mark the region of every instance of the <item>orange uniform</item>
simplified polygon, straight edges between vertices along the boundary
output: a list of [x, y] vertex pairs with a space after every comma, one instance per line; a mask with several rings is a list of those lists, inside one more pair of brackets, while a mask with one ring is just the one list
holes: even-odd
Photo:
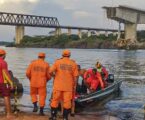
[[49, 73], [49, 64], [42, 59], [39, 58], [38, 60], [34, 60], [29, 66], [27, 69], [26, 74], [26, 76], [29, 78], [30, 82], [30, 92], [33, 104], [35, 102], [37, 102], [37, 93], [39, 96], [39, 103], [41, 107], [44, 107], [45, 106], [46, 92], [46, 86], [47, 82], [51, 77]]
[[100, 73], [96, 71], [96, 73], [93, 72], [93, 69], [90, 69], [86, 71], [84, 75], [84, 78], [87, 84], [89, 85], [90, 89], [95, 90], [97, 90], [98, 86], [100, 85], [103, 90], [104, 88], [104, 84], [102, 80], [101, 74]]
[[50, 71], [51, 75], [53, 73], [55, 73], [55, 76], [53, 86], [53, 94], [51, 102], [51, 107], [55, 108], [59, 107], [58, 106], [59, 101], [63, 98], [63, 107], [67, 109], [70, 109], [71, 107], [71, 103], [72, 95], [75, 84], [75, 79], [78, 75], [77, 65], [76, 64], [73, 60], [69, 59], [69, 57], [63, 57], [63, 58], [56, 60], [52, 67], [51, 67]]

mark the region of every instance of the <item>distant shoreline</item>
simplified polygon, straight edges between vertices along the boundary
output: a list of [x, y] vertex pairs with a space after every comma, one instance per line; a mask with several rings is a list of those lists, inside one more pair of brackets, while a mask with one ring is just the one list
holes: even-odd
[[76, 35], [71, 35], [69, 36], [65, 34], [63, 34], [59, 36], [37, 36], [33, 37], [29, 36], [25, 36], [19, 45], [16, 45], [16, 47], [24, 48], [26, 47], [31, 48], [35, 47], [36, 48], [71, 48], [88, 49], [114, 49], [118, 48], [114, 45], [114, 42], [116, 38], [116, 36], [110, 35], [110, 36], [106, 38], [104, 35], [100, 36], [95, 36], [87, 37], [86, 35], [81, 38], [81, 39]]
[[27, 48], [68, 48], [85, 49], [145, 49], [145, 40], [141, 39], [143, 40], [136, 43], [138, 44], [128, 45], [130, 46], [126, 45], [118, 46], [120, 45], [116, 44], [117, 38], [117, 34], [115, 37], [113, 34], [109, 34], [107, 37], [104, 35], [96, 36], [96, 35], [88, 37], [86, 34], [82, 36], [81, 40], [78, 36], [79, 35], [69, 35], [63, 34], [59, 36], [33, 36], [35, 37], [28, 36], [24, 36], [20, 44], [19, 45], [15, 45], [14, 43], [7, 44], [6, 47], [10, 47]]

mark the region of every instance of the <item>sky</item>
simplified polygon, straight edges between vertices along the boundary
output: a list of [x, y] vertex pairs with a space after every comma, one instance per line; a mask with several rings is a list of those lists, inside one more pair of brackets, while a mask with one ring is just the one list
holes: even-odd
[[[141, 9], [145, 9], [145, 0], [0, 0], [0, 12], [20, 13], [38, 15], [52, 17], [57, 17], [59, 21], [60, 25], [79, 26], [85, 27], [102, 28], [106, 28], [117, 29], [118, 27], [118, 23], [112, 20], [107, 19], [106, 15], [105, 10], [102, 9], [103, 6], [112, 6], [110, 7], [121, 5], [127, 5], [133, 7], [135, 7]], [[13, 40], [15, 36], [15, 26], [12, 26], [0, 25], [0, 41], [13, 41]], [[45, 28], [41, 28], [25, 27], [25, 35], [32, 35], [30, 36], [37, 35], [48, 35], [49, 31], [53, 30], [55, 29]], [[138, 29], [145, 29], [145, 25], [139, 25]], [[63, 32], [67, 32], [65, 29]]]

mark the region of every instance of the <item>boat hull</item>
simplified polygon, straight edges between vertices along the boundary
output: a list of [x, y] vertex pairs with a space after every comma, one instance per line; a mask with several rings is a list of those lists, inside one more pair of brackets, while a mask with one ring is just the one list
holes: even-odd
[[76, 106], [78, 107], [82, 106], [80, 107], [85, 106], [86, 106], [86, 104], [99, 101], [100, 100], [112, 94], [118, 93], [120, 91], [120, 87], [122, 82], [121, 80], [119, 81], [120, 80], [116, 81], [107, 87], [103, 90], [98, 91], [87, 95], [82, 96], [76, 99], [75, 100]]

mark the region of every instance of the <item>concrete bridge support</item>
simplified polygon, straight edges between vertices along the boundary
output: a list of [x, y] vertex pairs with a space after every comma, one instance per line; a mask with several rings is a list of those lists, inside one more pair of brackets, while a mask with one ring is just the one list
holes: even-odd
[[[137, 24], [145, 24], [145, 11], [142, 10], [137, 8], [126, 6], [119, 5], [118, 7], [103, 7], [105, 10], [106, 8], [107, 18], [109, 18], [119, 22], [119, 27], [119, 31], [121, 31], [121, 26], [120, 24], [123, 23], [124, 23], [125, 34], [125, 38], [123, 39], [127, 40], [131, 40], [131, 42], [137, 42]], [[118, 34], [118, 38], [119, 40], [120, 36], [121, 33]]]
[[24, 26], [16, 26], [15, 28], [16, 32], [15, 39], [15, 44], [20, 44], [20, 43], [24, 36], [24, 30], [25, 32]]
[[78, 31], [78, 35], [81, 40], [82, 37], [82, 33], [80, 28]]
[[68, 35], [71, 35], [71, 29], [69, 27], [68, 31]]
[[131, 24], [127, 23], [129, 24], [125, 24], [125, 39], [130, 39], [134, 41], [138, 40], [137, 39], [137, 24], [133, 24], [129, 23]]
[[121, 32], [119, 30], [117, 33], [117, 40], [121, 38]]
[[88, 30], [87, 34], [88, 32], [87, 36], [90, 37], [91, 35], [91, 31]]
[[108, 37], [108, 33], [109, 32], [105, 31], [105, 37]]
[[56, 28], [55, 33], [56, 37], [57, 36], [61, 35], [61, 28]]
[[113, 36], [116, 36], [117, 34], [117, 32], [113, 32]]
[[96, 33], [96, 36], [100, 36], [100, 32], [98, 30]]

